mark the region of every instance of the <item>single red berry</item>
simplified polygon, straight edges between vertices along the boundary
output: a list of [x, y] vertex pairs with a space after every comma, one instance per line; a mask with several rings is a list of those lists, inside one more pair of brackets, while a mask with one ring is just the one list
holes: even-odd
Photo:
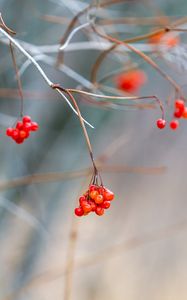
[[92, 184], [92, 185], [89, 186], [89, 191], [91, 192], [97, 190], [97, 186]]
[[18, 121], [16, 125], [16, 128], [20, 130], [23, 128], [23, 123], [20, 121]]
[[19, 136], [19, 130], [15, 128], [14, 128], [12, 132], [12, 137], [15, 141]]
[[95, 211], [97, 206], [94, 201], [90, 201], [90, 204], [92, 208], [92, 211]]
[[31, 130], [33, 131], [37, 131], [39, 128], [38, 124], [35, 122], [31, 122]]
[[104, 200], [102, 195], [96, 195], [98, 196], [94, 198], [96, 199], [94, 199], [96, 204], [100, 204], [103, 203], [103, 199]]
[[176, 120], [172, 120], [170, 123], [170, 127], [172, 130], [176, 130], [178, 128], [179, 124], [180, 123]]
[[32, 121], [30, 116], [24, 116], [22, 119], [23, 123], [28, 123], [26, 122], [30, 123]]
[[181, 118], [183, 114], [183, 110], [179, 109], [177, 109], [174, 113], [174, 117], [177, 118]]
[[161, 129], [165, 128], [166, 124], [166, 121], [163, 119], [158, 119], [157, 122], [157, 126], [160, 130]]
[[102, 207], [105, 209], [106, 209], [110, 208], [111, 204], [111, 202], [109, 201], [105, 201], [102, 203]]
[[27, 122], [26, 121], [23, 125], [23, 129], [27, 131], [30, 131], [31, 129], [31, 123]]
[[27, 136], [27, 132], [23, 130], [20, 130], [19, 133], [19, 137], [23, 139]]
[[79, 198], [79, 202], [82, 207], [83, 202], [84, 204], [86, 201], [87, 203], [86, 198], [85, 196], [82, 196]]
[[6, 133], [6, 135], [11, 137], [13, 132], [13, 128], [7, 128]]
[[104, 208], [100, 206], [97, 206], [95, 212], [96, 214], [100, 216], [104, 214]]
[[123, 91], [131, 93], [136, 92], [140, 89], [142, 85], [144, 85], [147, 80], [147, 77], [144, 71], [140, 70], [132, 70], [128, 72], [120, 75], [117, 78], [117, 87]]
[[88, 202], [86, 203], [82, 206], [82, 208], [84, 212], [84, 213], [88, 213], [92, 211], [92, 207]]
[[175, 106], [177, 109], [184, 110], [185, 106], [184, 101], [180, 99], [176, 99], [178, 100], [175, 100]]
[[18, 144], [20, 144], [24, 142], [24, 138], [19, 137], [14, 141]]
[[114, 198], [114, 193], [111, 191], [107, 189], [105, 189], [104, 195], [104, 199], [108, 201], [112, 201]]
[[94, 201], [99, 194], [98, 191], [94, 191], [96, 190], [90, 192], [90, 196]]
[[75, 215], [80, 217], [84, 215], [84, 212], [82, 208], [80, 207], [76, 208], [75, 207], [74, 213], [75, 211]]
[[187, 119], [187, 107], [185, 107], [182, 115], [183, 118]]
[[25, 131], [25, 139], [27, 139], [30, 135], [29, 131]]

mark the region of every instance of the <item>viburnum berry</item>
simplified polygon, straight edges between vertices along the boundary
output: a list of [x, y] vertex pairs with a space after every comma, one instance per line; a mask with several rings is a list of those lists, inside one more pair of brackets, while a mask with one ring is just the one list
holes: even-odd
[[176, 99], [178, 100], [175, 100], [175, 107], [180, 110], [184, 110], [185, 106], [185, 104], [183, 100], [179, 99]]
[[177, 118], [181, 118], [183, 114], [183, 110], [179, 109], [176, 109], [174, 113], [174, 117]]
[[13, 132], [13, 128], [7, 128], [6, 133], [7, 136], [11, 137]]
[[101, 216], [102, 215], [104, 214], [104, 208], [100, 206], [97, 206], [96, 209], [96, 211], [95, 211], [97, 215]]
[[162, 44], [168, 46], [166, 47], [172, 48], [178, 45], [180, 42], [179, 36], [174, 35], [176, 34], [171, 33], [167, 33], [167, 34], [163, 32], [159, 32], [161, 33], [157, 33], [153, 35], [149, 38], [149, 43], [159, 45], [157, 44]]
[[114, 193], [102, 185], [99, 185], [94, 183], [90, 185], [88, 189], [79, 199], [79, 207], [75, 208], [75, 215], [80, 216], [87, 215], [92, 212], [94, 212], [98, 215], [100, 216], [104, 214], [105, 209], [109, 208], [111, 204], [111, 202], [114, 198]]
[[163, 119], [158, 119], [156, 125], [157, 123], [157, 127], [160, 129], [161, 129], [165, 128], [166, 124], [166, 121]]
[[30, 131], [37, 131], [39, 127], [37, 123], [32, 121], [30, 116], [23, 116], [22, 120], [17, 121], [15, 128], [7, 128], [6, 133], [6, 135], [10, 137], [18, 144], [19, 144], [23, 143], [25, 139], [27, 139], [30, 135]]
[[74, 211], [76, 216], [80, 216], [79, 217], [84, 215], [84, 211], [83, 211], [82, 207], [78, 207], [77, 209], [76, 207]]
[[187, 119], [187, 107], [185, 107], [182, 115], [183, 118]]
[[24, 116], [22, 119], [23, 123], [31, 123], [32, 121], [30, 116]]
[[176, 120], [172, 120], [170, 123], [170, 127], [172, 130], [176, 130], [178, 128], [179, 124], [180, 123]]
[[118, 89], [129, 93], [133, 93], [138, 92], [139, 89], [146, 83], [147, 79], [147, 77], [144, 71], [140, 70], [133, 70], [122, 74], [118, 76], [116, 81]]

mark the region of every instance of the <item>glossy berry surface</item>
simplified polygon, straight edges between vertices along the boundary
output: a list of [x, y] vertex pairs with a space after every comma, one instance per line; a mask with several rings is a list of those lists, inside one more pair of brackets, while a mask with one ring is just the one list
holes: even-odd
[[111, 202], [114, 198], [114, 193], [105, 187], [101, 185], [94, 184], [90, 185], [88, 190], [79, 198], [79, 207], [75, 208], [74, 212], [76, 216], [85, 216], [91, 213], [95, 213], [96, 215], [101, 216], [105, 213], [105, 209], [109, 209], [111, 205]]
[[170, 127], [172, 130], [176, 130], [179, 126], [179, 122], [176, 120], [172, 120], [170, 123]]
[[30, 116], [23, 116], [22, 120], [17, 121], [15, 128], [7, 128], [6, 133], [7, 136], [12, 138], [17, 144], [22, 144], [26, 138], [27, 139], [30, 135], [31, 130], [32, 131], [36, 131], [40, 128], [39, 127], [37, 123], [32, 121]]
[[166, 121], [163, 119], [158, 119], [157, 122], [157, 126], [160, 130], [161, 129], [165, 128], [166, 124]]

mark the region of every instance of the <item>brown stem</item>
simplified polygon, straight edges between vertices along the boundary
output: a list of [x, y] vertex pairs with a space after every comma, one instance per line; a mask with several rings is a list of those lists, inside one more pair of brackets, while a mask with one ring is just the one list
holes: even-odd
[[16, 78], [18, 86], [18, 90], [21, 102], [20, 111], [20, 116], [23, 117], [23, 91], [21, 82], [19, 74], [19, 71], [17, 65], [15, 56], [14, 51], [11, 40], [10, 42], [10, 49], [12, 60], [16, 75]]
[[[175, 27], [184, 23], [187, 21], [187, 17], [184, 17], [180, 19], [170, 24], [172, 25], [156, 30], [146, 34], [137, 36], [132, 38], [126, 39], [122, 42], [127, 43], [132, 43], [143, 40], [148, 39], [158, 34], [171, 31], [174, 31], [174, 27]], [[98, 57], [92, 69], [91, 74], [91, 82], [93, 82], [93, 84], [97, 84], [96, 83], [97, 74], [101, 64], [107, 55], [114, 50], [119, 46], [119, 43], [116, 43], [110, 47], [106, 50], [101, 53]]]
[[[63, 45], [67, 39], [73, 28], [78, 21], [80, 17], [87, 13], [90, 9], [97, 6], [98, 5], [91, 4], [86, 7], [86, 8], [81, 11], [76, 15], [73, 18], [69, 24], [61, 40], [60, 41], [60, 45]], [[111, 5], [122, 2], [125, 0], [110, 0], [102, 3], [100, 3], [100, 7], [103, 7]], [[64, 56], [64, 52], [62, 51], [61, 51], [58, 53], [56, 65], [57, 67], [61, 64], [63, 63]]]
[[160, 75], [169, 82], [171, 83], [171, 84], [179, 94], [181, 94], [181, 90], [179, 85], [166, 73], [161, 69], [159, 67], [151, 58], [133, 46], [123, 41], [118, 40], [106, 34], [101, 33], [93, 24], [92, 27], [95, 33], [96, 33], [101, 37], [105, 39], [118, 45], [123, 45], [130, 50], [135, 53], [142, 58], [156, 70], [157, 70]]
[[94, 159], [93, 154], [91, 143], [85, 126], [80, 110], [75, 99], [69, 90], [67, 89], [62, 88], [59, 84], [53, 84], [52, 87], [54, 89], [59, 90], [67, 94], [71, 100], [76, 110], [77, 111], [81, 126], [83, 130], [84, 135], [85, 137], [89, 152], [94, 169], [94, 173], [97, 174], [98, 172]]

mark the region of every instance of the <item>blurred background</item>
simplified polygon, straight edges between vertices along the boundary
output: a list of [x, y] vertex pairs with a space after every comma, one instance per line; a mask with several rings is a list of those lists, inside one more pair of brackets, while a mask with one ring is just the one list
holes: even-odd
[[[32, 135], [24, 144], [18, 145], [5, 135], [6, 128], [12, 126], [20, 115], [20, 101], [7, 39], [1, 33], [0, 48], [0, 124], [1, 128], [0, 161], [0, 300], [41, 300], [55, 299], [108, 300], [166, 300], [187, 299], [187, 263], [186, 259], [187, 243], [186, 231], [187, 227], [186, 168], [186, 151], [187, 145], [185, 120], [181, 122], [179, 129], [175, 132], [168, 129], [161, 131], [156, 128], [155, 123], [160, 116], [159, 106], [151, 99], [134, 102], [110, 100], [104, 104], [94, 97], [86, 98], [79, 95], [74, 95], [80, 107], [82, 114], [96, 129], [87, 128], [92, 143], [95, 159], [99, 159], [98, 164], [104, 184], [115, 193], [115, 198], [110, 209], [101, 218], [93, 214], [80, 218], [74, 217], [74, 209], [77, 205], [79, 196], [87, 189], [92, 174], [90, 172], [91, 163], [79, 120], [59, 94], [49, 88], [35, 67], [26, 63], [27, 59], [15, 48], [16, 61], [21, 74], [24, 96], [24, 113], [40, 124], [40, 130]], [[97, 73], [97, 81], [111, 74], [101, 87], [95, 88], [91, 82], [91, 72], [98, 56], [112, 44], [101, 38], [88, 26], [74, 35], [65, 50], [61, 65], [56, 65], [59, 44], [72, 18], [89, 5], [90, 1], [67, 0], [0, 0], [2, 17], [9, 27], [16, 31], [16, 39], [38, 62], [52, 81], [68, 88], [77, 88], [107, 95], [125, 95], [116, 88], [115, 75], [134, 66], [139, 68], [147, 74], [147, 82], [137, 94], [142, 96], [147, 95], [156, 95], [163, 101], [167, 120], [171, 119], [173, 107], [167, 105], [167, 99], [174, 100], [175, 92], [171, 84], [143, 60], [123, 47], [110, 53], [103, 62]], [[186, 0], [146, 1], [122, 1], [89, 10], [91, 17], [97, 16], [95, 22], [100, 30], [121, 40], [145, 34], [169, 24], [185, 16], [187, 7]], [[186, 85], [186, 33], [182, 31], [176, 33], [181, 43], [169, 51], [158, 51], [144, 40], [133, 44], [148, 55], [183, 88], [184, 96], [187, 91]], [[88, 14], [83, 14], [73, 28], [88, 22]], [[151, 105], [147, 107], [137, 107], [138, 103]], [[113, 22], [121, 18], [121, 22]]]

